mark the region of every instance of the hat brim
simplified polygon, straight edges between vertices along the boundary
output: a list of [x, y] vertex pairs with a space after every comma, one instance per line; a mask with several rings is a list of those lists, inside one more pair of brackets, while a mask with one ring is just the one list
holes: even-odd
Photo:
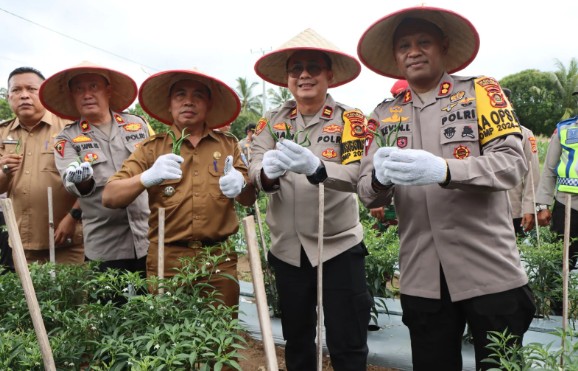
[[136, 99], [138, 90], [136, 84], [132, 78], [120, 72], [102, 67], [94, 66], [77, 66], [58, 72], [46, 80], [41, 86], [39, 93], [41, 102], [45, 108], [57, 115], [66, 119], [75, 120], [79, 119], [81, 115], [76, 106], [70, 94], [69, 83], [74, 77], [84, 74], [97, 74], [106, 78], [112, 88], [109, 103], [110, 109], [117, 112], [121, 112], [128, 108]]
[[182, 80], [192, 80], [197, 81], [207, 86], [211, 93], [211, 99], [212, 103], [211, 108], [207, 113], [206, 122], [209, 128], [217, 128], [225, 126], [233, 122], [239, 115], [241, 108], [240, 100], [237, 94], [225, 83], [217, 79], [200, 72], [192, 70], [172, 70], [165, 71], [152, 75], [143, 82], [139, 90], [139, 102], [144, 111], [154, 118], [168, 125], [173, 125], [173, 117], [169, 111], [170, 105], [170, 89], [173, 84]]
[[449, 47], [444, 59], [447, 73], [453, 73], [463, 69], [473, 61], [479, 50], [480, 41], [478, 33], [470, 21], [458, 14], [451, 11], [439, 8], [421, 6], [404, 9], [390, 14], [377, 21], [366, 30], [359, 40], [357, 52], [361, 62], [371, 70], [381, 75], [396, 79], [405, 79], [397, 66], [394, 55], [393, 46], [393, 35], [400, 23], [407, 18], [417, 18], [426, 20], [438, 26], [449, 39]]
[[317, 51], [325, 53], [330, 59], [332, 64], [333, 79], [329, 83], [328, 87], [332, 88], [343, 85], [355, 79], [361, 73], [361, 65], [357, 59], [347, 54], [328, 49], [311, 47], [293, 47], [291, 48], [280, 49], [265, 55], [257, 61], [254, 68], [256, 73], [264, 80], [275, 85], [286, 87], [288, 86], [288, 75], [286, 69], [286, 65], [289, 58], [297, 51]]

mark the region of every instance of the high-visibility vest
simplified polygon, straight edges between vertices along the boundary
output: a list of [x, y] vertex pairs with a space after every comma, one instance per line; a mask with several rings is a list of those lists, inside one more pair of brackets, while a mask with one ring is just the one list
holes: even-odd
[[559, 163], [557, 169], [557, 187], [558, 191], [569, 193], [578, 193], [578, 116], [577, 116], [561, 122], [557, 124], [557, 130], [561, 146], [561, 154]]

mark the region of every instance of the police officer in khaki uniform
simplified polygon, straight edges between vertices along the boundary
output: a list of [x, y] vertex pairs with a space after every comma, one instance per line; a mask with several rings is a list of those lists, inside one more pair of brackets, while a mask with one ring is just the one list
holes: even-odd
[[80, 264], [84, 262], [83, 238], [78, 205], [76, 197], [66, 191], [56, 168], [53, 148], [56, 136], [69, 122], [47, 111], [42, 105], [39, 98], [39, 89], [45, 78], [38, 70], [30, 67], [20, 67], [11, 72], [8, 81], [8, 99], [10, 106], [16, 117], [0, 124], [0, 150], [2, 171], [0, 175], [0, 192], [7, 191], [12, 201], [23, 247], [28, 262], [46, 262], [50, 260], [49, 247], [49, 209], [47, 187], [52, 188], [54, 230], [55, 260], [58, 263]]
[[141, 194], [148, 193], [150, 202], [149, 237], [151, 244], [147, 261], [147, 277], [156, 276], [158, 271], [158, 209], [162, 207], [166, 209], [164, 271], [166, 277], [174, 276], [181, 267], [180, 258], [193, 257], [203, 254], [205, 248], [210, 248], [215, 255], [225, 255], [214, 268], [222, 273], [213, 275], [208, 283], [220, 293], [225, 304], [229, 306], [239, 305], [239, 283], [223, 275], [237, 276], [237, 256], [227, 243], [227, 238], [238, 231], [238, 221], [234, 206], [235, 200], [245, 206], [251, 205], [256, 199], [255, 188], [248, 184], [247, 167], [242, 161], [240, 148], [235, 137], [225, 132], [213, 129], [223, 127], [234, 121], [240, 111], [240, 102], [235, 92], [221, 81], [195, 70], [163, 71], [143, 81], [139, 94], [139, 101], [144, 110], [153, 117], [168, 125], [177, 140], [185, 139], [180, 145], [174, 142], [170, 135], [163, 133], [151, 137], [125, 162], [122, 168], [110, 178], [103, 194], [103, 205], [113, 208], [123, 208]]
[[336, 102], [326, 90], [346, 83], [357, 77], [360, 72], [360, 64], [355, 58], [345, 54], [311, 29], [307, 29], [277, 49], [258, 60], [255, 66], [256, 74], [271, 83], [288, 88], [296, 99], [268, 112], [258, 123], [251, 148], [250, 176], [253, 182], [270, 197], [266, 220], [270, 229], [272, 245], [268, 260], [274, 269], [282, 314], [283, 335], [286, 341], [285, 354], [287, 371], [316, 370], [315, 340], [317, 316], [316, 311], [318, 248], [319, 193], [317, 184], [323, 182], [325, 187], [323, 271], [323, 309], [326, 328], [326, 340], [333, 368], [337, 370], [365, 370], [367, 359], [367, 329], [372, 301], [367, 288], [365, 274], [365, 257], [367, 252], [362, 240], [363, 234], [355, 192], [364, 137], [365, 117], [361, 111]]
[[[461, 346], [465, 325], [469, 325], [473, 335], [477, 370], [492, 368], [492, 364], [481, 362], [493, 353], [487, 348], [489, 331], [507, 332], [518, 337], [508, 344], [520, 343], [532, 320], [535, 308], [527, 276], [521, 264], [509, 210], [507, 190], [519, 184], [527, 170], [521, 140], [519, 124], [497, 81], [489, 77], [462, 77], [450, 74], [467, 66], [476, 56], [479, 46], [479, 34], [467, 19], [449, 10], [422, 6], [400, 10], [379, 20], [365, 31], [358, 45], [359, 58], [371, 70], [391, 78], [406, 78], [410, 89], [393, 101], [379, 104], [370, 116], [365, 156], [362, 161], [358, 189], [361, 200], [369, 207], [387, 204], [393, 195], [399, 222], [400, 246], [400, 285], [404, 324], [410, 329], [413, 370], [462, 370]], [[372, 133], [370, 129], [382, 131], [385, 142]]]
[[124, 210], [112, 210], [102, 206], [102, 192], [107, 180], [121, 167], [123, 162], [149, 134], [148, 124], [139, 117], [121, 112], [133, 102], [137, 94], [136, 84], [128, 75], [86, 61], [57, 73], [44, 82], [40, 90], [40, 98], [46, 108], [55, 114], [77, 121], [66, 127], [57, 137], [54, 149], [56, 164], [66, 188], [70, 193], [80, 198], [86, 258], [92, 261], [101, 261], [100, 269], [116, 268], [144, 274], [146, 258], [149, 242], [146, 235], [149, 211], [147, 194], [143, 193]]

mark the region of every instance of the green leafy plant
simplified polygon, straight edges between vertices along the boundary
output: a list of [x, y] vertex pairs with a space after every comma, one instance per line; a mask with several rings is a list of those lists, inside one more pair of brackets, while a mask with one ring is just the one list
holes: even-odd
[[[293, 134], [289, 125], [285, 123], [285, 137], [283, 138], [278, 136], [272, 128], [271, 129], [270, 123], [267, 123], [267, 128], [270, 134], [276, 142], [283, 140], [281, 139], [295, 140], [295, 142], [304, 147], [307, 147], [311, 145], [311, 142], [308, 136], [308, 132], [304, 130], [298, 130]], [[299, 137], [301, 133], [305, 133], [305, 138], [299, 142], [294, 139]]]
[[183, 128], [182, 132], [181, 133], [181, 137], [177, 139], [175, 133], [171, 130], [168, 131], [168, 135], [171, 137], [172, 141], [172, 153], [178, 155], [180, 155], [180, 149], [184, 140], [189, 136], [189, 134], [185, 134], [187, 128]]
[[[394, 130], [390, 131], [386, 139], [380, 129], [378, 128], [375, 130], [368, 129], [369, 132], [374, 135], [374, 136], [379, 147], [389, 146], [393, 146], [396, 144], [402, 120], [400, 119]], [[392, 135], [395, 135], [392, 141]]]

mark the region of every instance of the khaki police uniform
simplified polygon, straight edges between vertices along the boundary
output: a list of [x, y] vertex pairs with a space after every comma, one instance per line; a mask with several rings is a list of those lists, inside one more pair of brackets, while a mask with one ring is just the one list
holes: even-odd
[[[173, 277], [181, 266], [179, 259], [198, 256], [204, 247], [212, 247], [217, 254], [226, 253], [229, 259], [220, 263], [217, 267], [221, 272], [237, 277], [237, 254], [232, 250], [227, 248], [226, 239], [238, 231], [239, 225], [234, 206], [234, 200], [226, 197], [220, 190], [219, 180], [224, 174], [224, 164], [227, 156], [232, 155], [234, 160], [233, 165], [248, 181], [247, 168], [241, 158], [241, 152], [236, 139], [226, 133], [205, 128], [202, 138], [194, 149], [189, 140], [184, 141], [180, 149], [184, 161], [181, 165], [183, 172], [182, 178], [177, 180], [165, 180], [162, 184], [148, 188], [150, 214], [148, 235], [151, 242], [147, 259], [147, 276], [156, 276], [158, 271], [158, 208], [165, 208], [165, 277]], [[130, 178], [143, 172], [152, 167], [158, 157], [172, 152], [172, 138], [164, 133], [152, 137], [147, 141], [125, 161], [121, 169], [108, 180], [110, 181]], [[211, 278], [211, 284], [223, 293], [225, 302], [230, 306], [238, 304], [239, 286], [237, 282], [217, 275]], [[179, 139], [182, 134], [174, 125], [170, 128]]]
[[[386, 192], [376, 192], [372, 186], [373, 155], [378, 149], [377, 141], [370, 135], [367, 140], [367, 152], [362, 161], [358, 190], [360, 197], [367, 206], [372, 208], [387, 205], [395, 192], [394, 202], [399, 221], [400, 247], [400, 285], [402, 294], [434, 299], [440, 299], [440, 267], [443, 267], [452, 302], [521, 287], [529, 281], [521, 264], [512, 224], [507, 190], [519, 184], [526, 171], [524, 155], [519, 133], [519, 125], [508, 102], [488, 101], [490, 96], [496, 99], [495, 89], [499, 89], [498, 83], [481, 79], [474, 83], [474, 77], [461, 77], [444, 74], [432, 99], [423, 103], [408, 90], [393, 101], [380, 104], [371, 115], [368, 128], [379, 126], [385, 137], [398, 126], [399, 130], [395, 145], [400, 148], [422, 149], [447, 160], [451, 181], [445, 188], [436, 184], [424, 186], [393, 186]], [[491, 107], [489, 111], [483, 111], [483, 107]]]
[[538, 188], [540, 172], [538, 154], [537, 141], [531, 130], [521, 125], [522, 135], [522, 141], [524, 153], [528, 166], [528, 171], [522, 182], [513, 188], [508, 190], [508, 194], [512, 210], [512, 219], [521, 219], [524, 214], [534, 214], [535, 210], [534, 199]]
[[[53, 215], [56, 230], [61, 220], [66, 216], [75, 203], [76, 197], [66, 191], [56, 168], [53, 148], [56, 136], [69, 122], [47, 111], [39, 123], [29, 130], [24, 127], [17, 118], [0, 124], [0, 155], [17, 154], [22, 155], [22, 161], [20, 170], [14, 174], [8, 186], [8, 197], [12, 199], [15, 214], [23, 247], [29, 261], [48, 261], [49, 238], [48, 187], [52, 187]], [[77, 222], [77, 227], [71, 242], [56, 246], [56, 263], [72, 263], [81, 264], [84, 260], [82, 225]], [[38, 254], [45, 256], [44, 260]]]
[[[73, 124], [68, 126], [57, 136], [54, 151], [56, 166], [69, 192], [78, 197], [83, 212], [84, 242], [86, 257], [91, 260], [111, 261], [129, 259], [139, 259], [146, 256], [149, 244], [147, 236], [149, 210], [147, 193], [143, 192], [125, 209], [107, 209], [102, 204], [102, 193], [108, 178], [121, 168], [123, 162], [139, 145], [143, 140], [149, 137], [148, 125], [140, 117], [124, 113], [112, 112], [112, 122], [110, 137], [83, 118]], [[88, 194], [80, 194], [75, 185], [65, 180], [67, 166], [74, 161], [89, 161], [94, 171], [94, 186]]]

